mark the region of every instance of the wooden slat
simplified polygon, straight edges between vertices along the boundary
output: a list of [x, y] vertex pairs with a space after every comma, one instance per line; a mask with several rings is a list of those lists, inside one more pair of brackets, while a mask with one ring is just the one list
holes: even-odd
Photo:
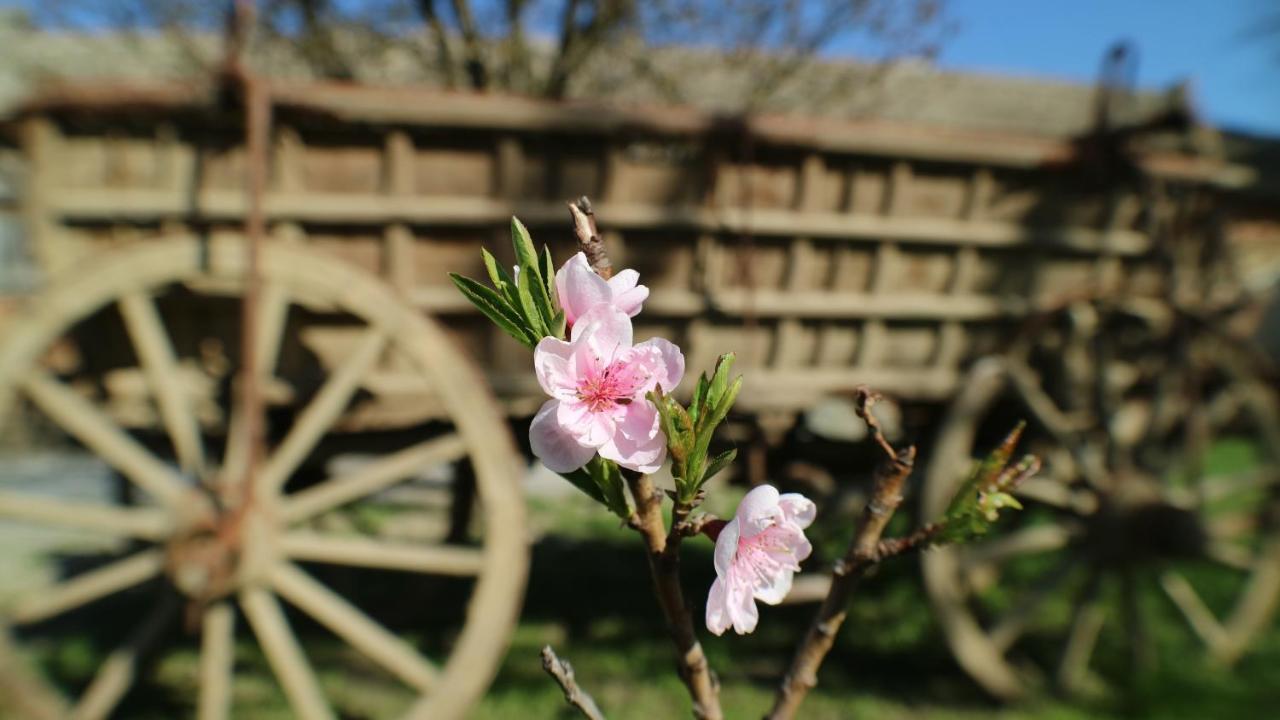
[[[616, 230], [667, 228], [734, 233], [749, 230], [756, 236], [802, 236], [877, 242], [887, 238], [926, 244], [970, 244], [983, 247], [1013, 247], [1030, 244], [1082, 251], [1097, 251], [1105, 246], [1122, 255], [1142, 254], [1152, 243], [1141, 233], [1121, 229], [1110, 233], [1078, 227], [1039, 228], [1003, 222], [972, 222], [943, 218], [895, 217], [838, 213], [801, 213], [791, 210], [725, 208], [711, 209], [687, 206], [599, 205], [597, 211]], [[464, 226], [501, 224], [515, 214], [530, 224], [563, 223], [565, 209], [560, 202], [511, 202], [496, 198], [473, 197], [413, 197], [328, 193], [273, 193], [264, 198], [265, 210], [270, 218], [317, 222], [381, 225], [389, 221]], [[192, 210], [192, 198], [179, 191], [168, 191], [67, 188], [49, 199], [53, 210], [68, 220], [99, 221], [109, 218], [134, 221], [147, 221]], [[211, 220], [240, 220], [244, 211], [243, 193], [210, 189], [195, 197], [195, 212]]]
[[306, 149], [300, 134], [294, 128], [283, 126], [276, 129], [276, 139], [273, 149], [274, 155], [273, 190], [286, 193], [302, 192], [305, 188], [304, 161]]
[[385, 189], [388, 194], [401, 196], [412, 195], [415, 191], [415, 182], [413, 162], [415, 150], [413, 142], [408, 133], [402, 130], [393, 130], [386, 135], [384, 149]]

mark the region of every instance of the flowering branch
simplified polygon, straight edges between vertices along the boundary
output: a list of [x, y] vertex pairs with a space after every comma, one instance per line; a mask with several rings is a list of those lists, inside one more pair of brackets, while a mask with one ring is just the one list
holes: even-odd
[[[679, 545], [684, 533], [677, 530], [681, 524], [675, 521], [669, 534], [662, 517], [661, 498], [648, 475], [627, 471], [625, 476], [635, 504], [635, 516], [630, 525], [639, 532], [645, 544], [650, 571], [658, 601], [677, 651], [677, 670], [692, 699], [694, 716], [703, 720], [719, 720], [723, 717], [718, 698], [719, 687], [694, 630], [691, 616], [683, 594], [679, 573]], [[672, 515], [687, 516], [688, 506], [678, 502]]]
[[604, 716], [592, 697], [577, 685], [573, 668], [567, 660], [561, 660], [550, 646], [546, 644], [540, 652], [543, 668], [560, 686], [564, 693], [566, 702], [577, 710], [589, 720], [605, 720]]

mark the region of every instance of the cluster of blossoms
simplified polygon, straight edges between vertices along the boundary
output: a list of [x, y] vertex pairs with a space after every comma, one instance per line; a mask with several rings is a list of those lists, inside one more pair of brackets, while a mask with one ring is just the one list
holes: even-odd
[[[581, 252], [562, 265], [555, 278], [556, 291], [570, 334], [568, 342], [555, 337], [543, 337], [534, 350], [534, 368], [541, 387], [550, 397], [536, 415], [529, 430], [532, 450], [548, 469], [565, 474], [585, 466], [596, 455], [643, 474], [657, 471], [667, 455], [667, 439], [662, 430], [658, 410], [647, 396], [657, 389], [670, 394], [684, 376], [684, 357], [677, 345], [658, 337], [634, 345], [631, 319], [640, 311], [648, 293], [634, 270], [624, 270], [607, 281], [594, 272]], [[812, 549], [803, 532], [815, 517], [815, 504], [798, 494], [781, 495], [771, 486], [752, 489], [716, 539], [715, 564], [717, 575], [706, 604], [706, 625], [717, 636], [732, 626], [737, 633], [752, 633], [759, 619], [755, 601], [779, 604], [790, 590], [793, 575]]]
[[564, 474], [585, 466], [597, 453], [622, 467], [644, 473], [656, 472], [666, 457], [666, 439], [661, 430], [657, 410], [645, 397], [657, 387], [668, 393], [680, 383], [684, 373], [684, 358], [679, 348], [661, 337], [634, 344], [630, 317], [638, 313], [648, 293], [634, 270], [625, 270], [607, 282], [591, 270], [584, 255], [578, 252], [556, 275], [557, 292], [571, 333], [568, 343], [555, 337], [542, 338], [534, 350], [534, 366], [540, 386], [551, 398], [540, 409], [529, 428], [532, 450], [550, 470]]

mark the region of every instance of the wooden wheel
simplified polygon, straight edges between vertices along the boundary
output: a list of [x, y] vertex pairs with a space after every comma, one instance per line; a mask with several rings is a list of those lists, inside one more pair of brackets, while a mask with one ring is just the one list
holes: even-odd
[[[1214, 662], [1234, 663], [1273, 615], [1280, 593], [1280, 426], [1274, 388], [1252, 376], [1239, 348], [1186, 317], [1152, 321], [1083, 303], [1046, 319], [1006, 356], [983, 359], [972, 368], [941, 429], [927, 470], [922, 511], [927, 519], [941, 513], [973, 459], [999, 441], [997, 434], [1022, 417], [1030, 422], [1023, 447], [1045, 459], [1045, 470], [1019, 490], [1026, 511], [1014, 514], [988, 539], [925, 553], [922, 562], [927, 590], [958, 663], [990, 693], [1011, 700], [1047, 676], [1068, 693], [1097, 687], [1110, 675], [1130, 675], [1154, 662], [1156, 645], [1147, 627], [1152, 614], [1178, 615], [1187, 629], [1188, 646], [1201, 645]], [[1100, 643], [1117, 652], [1094, 658]]]
[[[330, 700], [285, 614], [286, 607], [319, 625], [406, 688], [405, 715], [414, 718], [460, 717], [490, 683], [517, 618], [527, 567], [519, 460], [507, 429], [480, 376], [451, 345], [441, 328], [403, 303], [377, 279], [298, 246], [266, 245], [262, 257], [263, 297], [258, 309], [256, 367], [264, 387], [281, 386], [299, 412], [271, 428], [275, 438], [256, 470], [248, 472], [246, 449], [226, 440], [239, 415], [213, 401], [211, 345], [239, 332], [219, 333], [220, 320], [202, 311], [221, 299], [233, 307], [244, 282], [246, 251], [242, 238], [171, 237], [117, 251], [51, 288], [9, 332], [0, 352], [0, 425], [20, 406], [41, 414], [123, 475], [145, 498], [135, 505], [77, 501], [6, 488], [0, 496], [0, 519], [86, 531], [124, 540], [117, 558], [97, 568], [24, 594], [3, 609], [3, 624], [21, 630], [131, 588], [154, 586], [160, 599], [122, 646], [110, 654], [70, 710], [52, 709], [57, 717], [98, 718], [110, 716], [134, 682], [142, 661], [185, 606], [188, 631], [200, 635], [198, 718], [232, 717], [236, 634], [247, 625], [298, 718], [333, 718]], [[384, 367], [393, 367], [401, 383], [428, 389], [446, 428], [436, 433], [382, 433], [394, 449], [304, 487], [295, 481], [308, 460], [342, 437], [336, 433]], [[452, 632], [431, 643], [435, 653], [399, 636], [327, 584], [335, 565], [358, 569], [361, 578], [380, 578], [372, 570], [400, 572], [397, 587], [427, 575], [469, 579], [470, 604]], [[429, 468], [461, 461], [473, 471], [481, 537], [465, 544], [446, 544], [447, 521], [436, 534], [424, 520], [396, 537], [346, 522], [347, 510], [385, 499], [400, 484]], [[134, 360], [109, 375], [142, 378], [156, 430], [129, 427], [128, 414], [106, 396], [93, 374], [49, 368], [53, 357], [77, 345], [83, 360], [117, 351]], [[334, 325], [355, 336], [331, 371], [316, 377], [311, 393], [290, 378], [281, 358], [299, 350], [298, 326]], [[114, 318], [120, 334], [94, 337], [105, 345], [85, 348], [85, 325]], [[429, 608], [431, 597], [404, 597], [395, 607]], [[237, 373], [225, 370], [226, 386]]]

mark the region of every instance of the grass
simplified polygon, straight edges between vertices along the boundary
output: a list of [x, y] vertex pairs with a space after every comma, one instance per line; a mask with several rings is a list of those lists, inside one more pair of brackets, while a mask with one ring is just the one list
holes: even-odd
[[[1104, 586], [1109, 614], [1093, 665], [1102, 680], [1085, 698], [1067, 699], [1044, 690], [1020, 705], [1002, 706], [985, 697], [953, 661], [923, 590], [914, 558], [887, 565], [859, 589], [843, 631], [802, 713], [805, 718], [1053, 719], [1114, 718], [1269, 718], [1280, 705], [1280, 632], [1273, 626], [1258, 639], [1252, 653], [1231, 670], [1213, 666], [1154, 581], [1156, 568], [1143, 569], [1139, 604], [1155, 659], [1136, 676], [1128, 675], [1128, 651], [1116, 584]], [[548, 643], [575, 666], [579, 680], [614, 720], [688, 717], [688, 699], [673, 669], [672, 651], [649, 591], [643, 554], [637, 541], [605, 512], [575, 494], [564, 499], [531, 501], [531, 521], [538, 535], [522, 619], [490, 691], [471, 715], [475, 720], [572, 718], [557, 686], [541, 671], [537, 652]], [[762, 608], [761, 627], [751, 636], [704, 637], [707, 654], [721, 681], [724, 708], [729, 718], [759, 718], [771, 703], [772, 691], [812, 613], [813, 606]], [[347, 718], [393, 717], [412, 700], [408, 692], [324, 632], [294, 614], [293, 621], [329, 697]], [[395, 573], [373, 573], [371, 579], [325, 578], [343, 594], [418, 645], [440, 651], [461, 620], [460, 611], [436, 600], [431, 586], [416, 584]], [[80, 688], [131, 624], [137, 605], [122, 597], [68, 618], [36, 649], [47, 671], [71, 691]], [[190, 636], [144, 672], [146, 681], [128, 697], [119, 717], [147, 720], [191, 716], [196, 695], [196, 653]], [[243, 634], [237, 648], [236, 717], [270, 720], [291, 716], [257, 646]], [[1054, 597], [1026, 644], [1025, 658], [1051, 662], [1060, 648], [1061, 627], [1075, 602], [1069, 588]], [[712, 578], [711, 543], [699, 538], [688, 545], [683, 575], [696, 616]], [[1232, 598], [1232, 583], [1218, 574], [1192, 566], [1186, 572], [1211, 605], [1223, 605]], [[846, 521], [815, 528], [818, 552], [829, 558], [844, 541]], [[738, 500], [733, 492], [717, 492], [712, 509], [726, 515]], [[1035, 566], [1019, 570], [1032, 578]], [[466, 589], [449, 586], [446, 594]]]

